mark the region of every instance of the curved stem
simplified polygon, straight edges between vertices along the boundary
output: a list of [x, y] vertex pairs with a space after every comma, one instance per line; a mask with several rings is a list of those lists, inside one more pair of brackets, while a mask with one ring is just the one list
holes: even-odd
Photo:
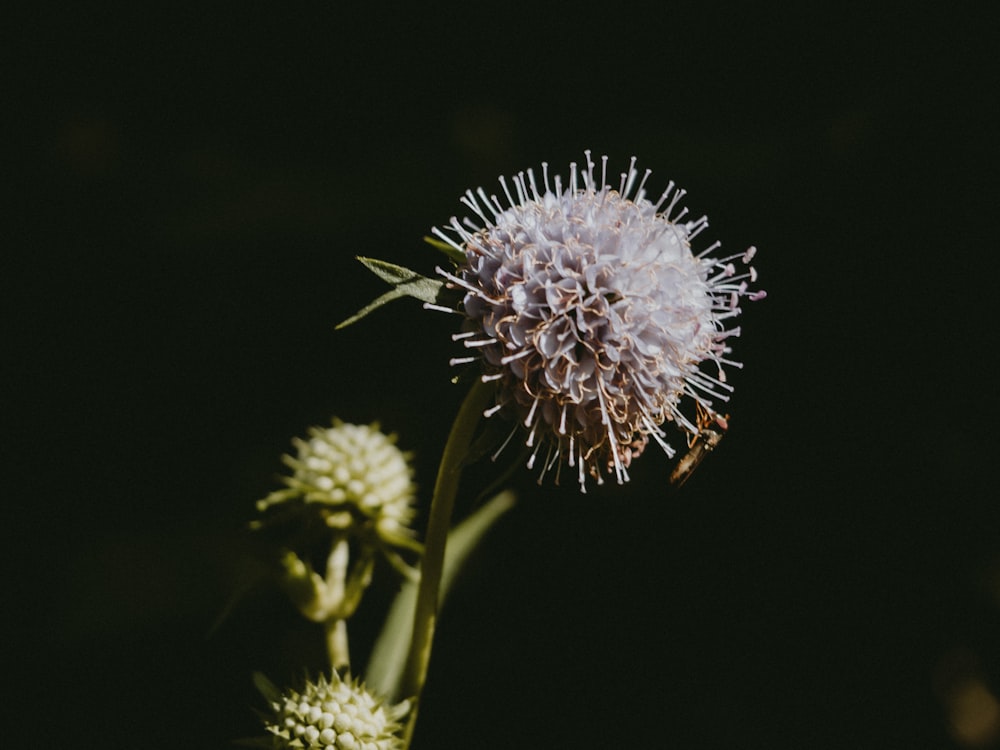
[[463, 462], [475, 431], [492, 391], [492, 386], [477, 379], [463, 402], [450, 432], [440, 463], [431, 504], [414, 615], [413, 634], [401, 686], [401, 696], [413, 698], [413, 706], [409, 714], [404, 739], [404, 747], [409, 748], [416, 720], [420, 696], [427, 674], [438, 610], [440, 584], [442, 575], [446, 542]]

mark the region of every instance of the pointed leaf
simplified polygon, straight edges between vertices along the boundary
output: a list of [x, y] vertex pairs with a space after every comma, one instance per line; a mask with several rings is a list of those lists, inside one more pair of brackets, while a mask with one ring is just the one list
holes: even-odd
[[376, 259], [368, 258], [359, 256], [357, 259], [377, 276], [397, 288], [404, 287], [407, 294], [425, 302], [435, 302], [444, 282], [440, 280], [425, 277], [416, 272], [401, 266]]
[[335, 326], [335, 330], [340, 330], [352, 324], [365, 317], [376, 309], [400, 297], [408, 296], [404, 289], [398, 287], [385, 293], [364, 307], [356, 313]]
[[359, 256], [358, 260], [370, 270], [394, 288], [367, 305], [352, 316], [337, 325], [336, 330], [341, 329], [356, 322], [378, 308], [400, 297], [407, 296], [429, 303], [437, 303], [444, 288], [443, 281], [422, 276], [416, 272], [401, 266], [383, 261]]

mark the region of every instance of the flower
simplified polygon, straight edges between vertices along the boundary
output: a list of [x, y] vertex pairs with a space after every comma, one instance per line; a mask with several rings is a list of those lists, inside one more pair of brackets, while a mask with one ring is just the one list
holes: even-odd
[[[671, 420], [692, 437], [700, 428], [681, 409], [685, 397], [715, 416], [713, 405], [731, 392], [723, 366], [742, 366], [729, 358], [729, 340], [741, 332], [728, 323], [740, 314], [740, 298], [761, 299], [765, 292], [749, 290], [757, 275], [749, 264], [755, 249], [722, 258], [711, 257], [718, 241], [695, 255], [690, 242], [708, 226], [707, 217], [682, 222], [687, 211], [677, 207], [685, 193], [671, 182], [655, 203], [646, 198], [647, 169], [638, 184], [634, 157], [616, 189], [607, 184], [607, 157], [602, 157], [599, 182], [588, 150], [584, 170], [571, 163], [567, 187], [558, 174], [552, 181], [544, 162], [540, 184], [531, 168], [508, 181], [500, 177], [506, 204], [479, 188], [460, 199], [476, 215], [431, 231], [465, 259], [453, 272], [437, 268], [448, 283], [462, 291], [465, 326], [457, 335], [471, 355], [453, 359], [453, 365], [479, 360], [484, 368], [483, 381], [498, 381], [496, 404], [485, 415], [514, 413], [530, 448], [529, 469], [545, 447], [539, 482], [554, 465], [576, 467], [582, 492], [589, 474], [600, 483], [605, 472], [627, 482], [629, 465], [653, 437], [670, 457], [673, 453], [661, 425]], [[715, 374], [701, 368], [710, 363]]]
[[335, 419], [331, 428], [310, 427], [308, 440], [293, 439], [298, 456], [283, 456], [284, 461], [293, 471], [293, 475], [281, 478], [287, 488], [276, 491], [257, 503], [258, 510], [263, 511], [272, 506], [297, 501], [318, 511], [328, 526], [374, 536], [383, 542], [413, 548], [411, 524], [415, 514], [413, 503], [415, 492], [408, 455], [395, 447], [396, 436], [381, 433], [378, 424], [366, 425], [347, 424]]
[[280, 692], [264, 678], [257, 676], [258, 686], [270, 703], [271, 711], [265, 718], [265, 729], [273, 736], [273, 748], [295, 748], [335, 750], [396, 750], [404, 746], [398, 734], [400, 727], [399, 721], [409, 710], [408, 701], [395, 705], [389, 705], [371, 693], [356, 679], [343, 679], [334, 671], [328, 681], [322, 674], [316, 683], [307, 681], [304, 690], [300, 693], [290, 689]]

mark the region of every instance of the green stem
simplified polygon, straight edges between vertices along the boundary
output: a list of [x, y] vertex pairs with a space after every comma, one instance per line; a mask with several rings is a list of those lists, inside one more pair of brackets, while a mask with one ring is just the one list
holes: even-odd
[[328, 652], [332, 670], [343, 674], [350, 672], [350, 662], [346, 621], [339, 617], [333, 617], [326, 621], [324, 625]]
[[326, 581], [332, 601], [339, 602], [334, 615], [327, 618], [325, 625], [327, 649], [332, 669], [349, 671], [350, 661], [345, 616], [341, 611], [346, 592], [346, 583], [349, 555], [349, 544], [346, 536], [341, 536], [333, 545], [327, 562]]
[[401, 695], [413, 699], [413, 706], [409, 714], [404, 739], [404, 748], [409, 748], [416, 721], [420, 695], [427, 675], [438, 611], [439, 593], [446, 543], [463, 463], [477, 425], [492, 393], [493, 388], [477, 379], [462, 403], [448, 438], [439, 467], [429, 516], [414, 615], [413, 634], [401, 686]]

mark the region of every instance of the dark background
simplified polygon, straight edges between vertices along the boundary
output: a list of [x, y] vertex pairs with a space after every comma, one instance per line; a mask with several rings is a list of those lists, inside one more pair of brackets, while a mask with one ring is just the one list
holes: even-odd
[[[926, 16], [906, 4], [715, 5], [703, 3], [439, 6], [307, 3], [261, 5], [77, 5], [12, 20], [8, 219], [2, 266], [6, 596], [4, 601], [5, 745], [127, 748], [218, 747], [257, 731], [253, 669], [284, 683], [323, 663], [317, 634], [270, 588], [254, 588], [214, 632], [211, 626], [256, 559], [245, 531], [255, 500], [274, 488], [281, 452], [312, 423], [379, 420], [414, 451], [425, 504], [438, 454], [462, 393], [449, 382], [452, 320], [405, 300], [340, 333], [332, 326], [384, 290], [351, 258], [368, 254], [430, 271], [438, 259], [419, 238], [457, 212], [462, 191], [545, 161], [563, 171], [589, 147], [622, 168], [633, 153], [653, 171], [653, 192], [673, 179], [689, 190], [688, 207], [713, 221], [708, 234], [733, 252], [754, 243], [767, 300], [746, 309], [731, 433], [681, 493], [664, 487], [670, 464], [654, 451], [641, 459], [630, 486], [580, 496], [573, 486], [539, 489], [522, 473], [523, 503], [499, 525], [461, 580], [443, 620], [415, 748], [612, 747], [928, 748], [988, 746], [1000, 683], [1000, 554], [993, 473], [997, 452], [995, 216], [999, 198], [994, 26], [948, 7]], [[388, 593], [376, 590], [359, 616], [353, 643], [362, 654]]]

